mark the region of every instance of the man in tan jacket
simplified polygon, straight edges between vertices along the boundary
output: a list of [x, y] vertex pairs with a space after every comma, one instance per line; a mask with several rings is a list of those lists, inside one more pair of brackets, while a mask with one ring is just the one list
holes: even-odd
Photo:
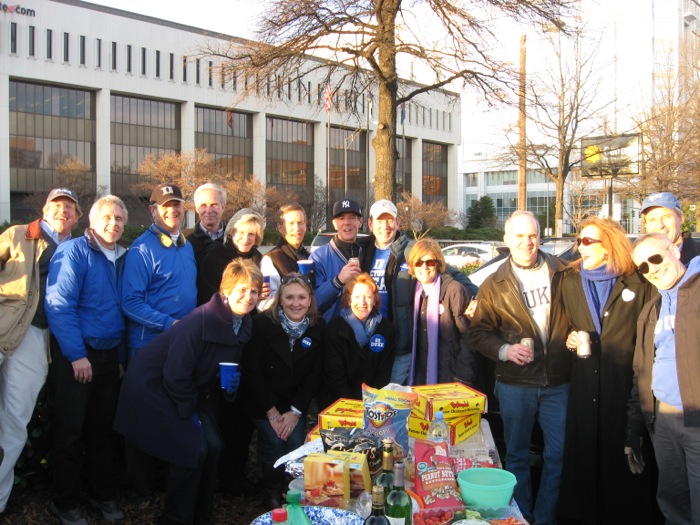
[[46, 379], [48, 371], [48, 347], [49, 331], [44, 309], [44, 298], [49, 262], [58, 244], [68, 240], [81, 214], [77, 195], [72, 190], [65, 188], [55, 188], [49, 193], [43, 209], [43, 217], [28, 224], [10, 227], [0, 235], [0, 446], [5, 450], [5, 456], [0, 468], [0, 515], [5, 509], [14, 483], [14, 466], [27, 440], [27, 425], [31, 418], [38, 395]]

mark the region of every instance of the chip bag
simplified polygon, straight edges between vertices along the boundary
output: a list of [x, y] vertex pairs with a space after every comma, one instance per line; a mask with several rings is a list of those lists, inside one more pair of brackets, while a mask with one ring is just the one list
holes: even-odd
[[461, 508], [463, 504], [448, 452], [448, 448], [446, 443], [421, 440], [416, 440], [414, 453], [415, 465], [414, 491], [422, 500], [425, 508], [439, 508], [448, 509]]
[[377, 436], [367, 433], [362, 430], [352, 429], [321, 429], [320, 432], [323, 444], [324, 451], [328, 452], [332, 450], [353, 452], [367, 455], [367, 460], [371, 475], [375, 476], [381, 471], [382, 459], [382, 442]]
[[389, 437], [395, 442], [394, 454], [396, 459], [406, 457], [409, 451], [407, 422], [417, 396], [415, 393], [386, 389], [375, 389], [363, 383], [362, 387], [364, 410], [364, 431], [383, 439]]

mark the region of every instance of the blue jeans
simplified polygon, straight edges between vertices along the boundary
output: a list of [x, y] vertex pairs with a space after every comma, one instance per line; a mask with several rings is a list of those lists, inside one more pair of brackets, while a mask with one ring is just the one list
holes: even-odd
[[303, 445], [305, 437], [305, 425], [306, 417], [302, 414], [296, 426], [286, 441], [284, 441], [277, 436], [268, 419], [252, 419], [258, 431], [260, 446], [261, 459], [266, 464], [271, 466], [281, 457]]
[[410, 368], [412, 357], [411, 353], [397, 355], [394, 360], [390, 382], [402, 385], [406, 384]]
[[[564, 449], [564, 441], [569, 390], [569, 383], [552, 387], [522, 387], [509, 385], [496, 381], [495, 394], [499, 402], [504, 428], [506, 451], [506, 469], [516, 476], [517, 483], [514, 496], [526, 520], [535, 525], [552, 525], [557, 523], [556, 516], [558, 501]], [[540, 484], [534, 508], [530, 472], [530, 460], [529, 456], [531, 437], [535, 419], [540, 423], [544, 437], [543, 466]]]

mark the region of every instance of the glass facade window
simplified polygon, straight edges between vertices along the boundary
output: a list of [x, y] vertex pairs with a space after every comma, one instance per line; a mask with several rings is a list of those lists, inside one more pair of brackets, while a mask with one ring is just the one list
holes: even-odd
[[486, 183], [487, 187], [493, 186], [514, 185], [518, 184], [518, 170], [502, 170], [498, 171], [490, 172], [486, 174]]
[[[95, 98], [93, 92], [64, 87], [9, 80], [10, 190], [14, 193], [26, 194], [33, 193], [44, 193], [63, 182], [58, 168], [66, 161], [76, 159], [88, 167], [89, 171], [84, 175], [80, 187], [75, 187], [78, 192], [95, 192], [94, 154], [95, 150]], [[12, 217], [24, 218], [26, 211], [21, 209], [22, 198], [17, 198], [17, 206], [12, 198]]]
[[208, 85], [209, 87], [213, 87], [213, 74], [214, 69], [213, 62], [209, 60], [208, 65]]
[[465, 175], [465, 187], [478, 187], [478, 173], [468, 173], [466, 174]]
[[182, 62], [182, 79], [183, 83], [187, 83], [187, 57], [183, 55]]
[[215, 159], [217, 164], [225, 171], [235, 175], [249, 176], [253, 174], [253, 160], [252, 115], [244, 113], [211, 108], [196, 107], [195, 148], [205, 148]]
[[47, 60], [49, 60], [53, 59], [53, 37], [52, 30], [47, 28], [46, 33], [46, 56]]
[[132, 73], [132, 46], [127, 44], [126, 49], [126, 72], [130, 74]]
[[11, 21], [10, 28], [10, 54], [17, 54], [18, 50], [18, 45], [17, 41], [18, 37], [18, 32], [17, 23]]
[[160, 68], [161, 52], [158, 50], [156, 50], [155, 55], [155, 78], [160, 78]]
[[147, 73], [147, 51], [145, 47], [141, 47], [141, 75], [145, 76]]
[[111, 70], [116, 72], [117, 68], [117, 62], [118, 58], [117, 53], [117, 46], [118, 48], [117, 42], [112, 41], [111, 46]]
[[423, 183], [422, 197], [424, 202], [430, 203], [435, 202], [440, 202], [447, 206], [447, 184], [448, 162], [448, 149], [447, 145], [428, 142], [424, 141], [422, 145]]
[[82, 34], [79, 39], [79, 61], [80, 65], [85, 66], [86, 64], [86, 37]]
[[102, 39], [97, 38], [99, 39], [96, 39], [96, 67], [98, 68], [102, 68]]
[[497, 227], [502, 228], [506, 220], [512, 213], [518, 209], [518, 198], [517, 191], [509, 191], [507, 192], [487, 192], [488, 196], [492, 199], [496, 208], [497, 220]]
[[[312, 123], [267, 116], [266, 121], [266, 182], [268, 186], [273, 186], [283, 190], [291, 190], [299, 196], [301, 202], [308, 207], [313, 206], [314, 175], [315, 171], [314, 160], [314, 136]], [[316, 204], [325, 206], [325, 202]]]
[[195, 84], [198, 85], [200, 84], [200, 69], [201, 61], [200, 59], [196, 59], [195, 64]]
[[34, 57], [36, 52], [35, 47], [36, 34], [36, 30], [35, 26], [28, 26], [28, 57]]
[[129, 194], [131, 185], [139, 181], [137, 170], [140, 164], [149, 153], [157, 157], [163, 154], [180, 151], [181, 138], [180, 125], [180, 105], [175, 103], [112, 94], [110, 98], [111, 128], [111, 191], [116, 194]]
[[412, 192], [412, 186], [411, 182], [412, 178], [412, 141], [403, 137], [396, 137], [396, 146], [398, 154], [398, 158], [396, 164], [395, 189], [395, 198], [394, 202], [399, 202], [403, 192]]
[[[343, 128], [331, 127], [330, 138], [330, 198], [331, 202], [347, 197], [357, 201], [364, 208], [366, 203], [367, 173], [367, 147], [366, 132], [362, 130], [356, 130]], [[347, 172], [347, 190], [345, 177]]]
[[63, 34], [63, 60], [64, 64], [69, 62], [70, 54], [70, 37], [69, 33], [65, 32]]
[[175, 56], [172, 52], [169, 55], [169, 78], [170, 80], [174, 80], [175, 60]]

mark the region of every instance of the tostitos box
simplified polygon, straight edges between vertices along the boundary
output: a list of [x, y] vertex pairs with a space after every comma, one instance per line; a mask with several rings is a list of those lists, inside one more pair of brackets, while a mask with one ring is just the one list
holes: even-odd
[[318, 417], [319, 423], [319, 428], [326, 430], [336, 428], [356, 428], [363, 429], [364, 404], [361, 400], [341, 398], [321, 412]]
[[412, 411], [413, 415], [425, 420], [432, 421], [437, 411], [442, 411], [446, 420], [469, 414], [486, 412], [487, 406], [487, 399], [486, 395], [459, 382], [417, 386], [412, 387], [413, 392], [418, 395]]
[[[449, 439], [450, 445], [455, 445], [463, 441], [477, 431], [480, 427], [481, 413], [477, 413], [453, 418], [445, 419], [450, 435]], [[431, 422], [417, 417], [413, 412], [408, 420], [408, 436], [413, 438], [426, 440], [427, 432]]]

